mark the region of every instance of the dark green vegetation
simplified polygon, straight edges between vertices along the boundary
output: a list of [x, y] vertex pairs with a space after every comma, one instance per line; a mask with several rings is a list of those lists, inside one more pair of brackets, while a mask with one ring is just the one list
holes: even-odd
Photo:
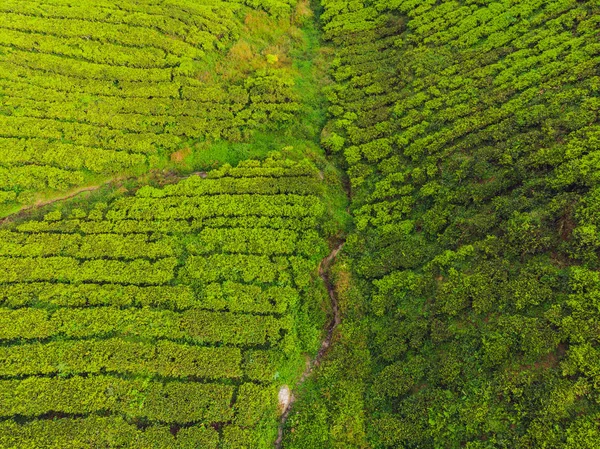
[[269, 159], [264, 162], [248, 161], [235, 168], [227, 165], [211, 172], [205, 180], [196, 175], [162, 188], [144, 186], [133, 195], [92, 203], [86, 209], [66, 206], [46, 213], [42, 219], [25, 219], [3, 226], [0, 237], [0, 448], [87, 448], [91, 447], [220, 448], [269, 447], [276, 436], [277, 387], [294, 381], [304, 366], [304, 355], [319, 348], [327, 296], [315, 271], [320, 261], [329, 251], [320, 231], [326, 223], [323, 184], [311, 163]]
[[296, 415], [291, 418], [286, 448], [599, 448], [600, 391], [598, 384], [600, 269], [600, 97], [600, 4], [596, 1], [355, 1], [323, 0], [323, 35], [337, 48], [331, 77], [337, 82], [326, 90], [332, 119], [323, 131], [323, 145], [343, 160], [350, 178], [355, 229], [345, 247], [349, 270], [337, 278], [346, 304], [344, 321], [329, 360], [312, 384], [307, 385]]

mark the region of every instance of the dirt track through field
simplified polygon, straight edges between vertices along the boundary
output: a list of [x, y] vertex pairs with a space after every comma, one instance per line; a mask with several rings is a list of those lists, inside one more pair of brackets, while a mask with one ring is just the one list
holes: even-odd
[[37, 208], [40, 208], [55, 203], [71, 199], [82, 193], [95, 191], [106, 185], [119, 180], [120, 178], [112, 179], [102, 184], [84, 187], [71, 191], [64, 195], [45, 201], [38, 201], [30, 205], [24, 206], [17, 211], [10, 214], [0, 219], [0, 225], [5, 223], [13, 219]]
[[[341, 322], [341, 318], [335, 288], [329, 277], [329, 270], [340, 250], [343, 248], [344, 242], [341, 242], [338, 246], [331, 251], [329, 255], [322, 260], [319, 266], [319, 274], [325, 284], [329, 294], [332, 313], [332, 318], [328, 324], [325, 337], [322, 341], [321, 346], [315, 357], [307, 362], [306, 369], [293, 389], [298, 389], [320, 364], [323, 358], [331, 344], [336, 329]], [[278, 436], [274, 444], [275, 449], [281, 449], [283, 442], [283, 435], [285, 426], [295, 400], [295, 397], [291, 391], [284, 405], [280, 419], [278, 430]]]

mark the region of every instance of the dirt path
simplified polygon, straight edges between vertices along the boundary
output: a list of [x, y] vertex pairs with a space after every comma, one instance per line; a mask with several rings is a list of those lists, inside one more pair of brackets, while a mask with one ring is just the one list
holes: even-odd
[[71, 199], [82, 193], [95, 191], [108, 184], [121, 180], [123, 178], [114, 178], [104, 183], [96, 185], [79, 188], [71, 191], [64, 195], [49, 200], [43, 201], [41, 200], [29, 205], [25, 206], [14, 212], [4, 217], [0, 218], [0, 224], [4, 224], [14, 218], [34, 209], [49, 205], [54, 203]]
[[109, 183], [115, 180], [111, 180], [106, 183], [102, 184], [79, 188], [75, 190], [70, 192], [66, 195], [55, 198], [50, 200], [44, 201], [38, 201], [32, 205], [26, 206], [20, 209], [19, 212], [23, 212], [29, 210], [45, 206], [61, 201], [67, 200], [73, 198], [82, 193], [94, 191]]
[[[73, 198], [84, 192], [92, 192], [110, 184], [114, 184], [129, 178], [122, 176], [109, 179], [102, 183], [90, 186], [83, 187], [67, 192], [65, 195], [56, 197], [48, 200], [40, 200], [26, 206], [24, 206], [18, 210], [4, 217], [0, 217], [0, 225], [5, 223], [16, 217], [34, 209], [42, 207], [62, 201], [68, 200]], [[188, 175], [176, 177], [178, 181], [194, 176], [198, 176], [204, 179], [208, 177], [207, 172], [202, 171], [200, 172], [195, 172]]]
[[[345, 243], [341, 242], [329, 255], [322, 260], [319, 266], [319, 275], [324, 281], [329, 294], [333, 316], [327, 327], [327, 333], [316, 356], [311, 360], [307, 361], [306, 369], [295, 386], [295, 390], [299, 388], [320, 364], [323, 358], [331, 344], [335, 330], [341, 322], [341, 318], [335, 289], [329, 277], [329, 270], [337, 255]], [[282, 449], [284, 428], [296, 398], [287, 388], [280, 391], [280, 400], [284, 397], [283, 408], [278, 429], [278, 436], [274, 444], [275, 449]]]

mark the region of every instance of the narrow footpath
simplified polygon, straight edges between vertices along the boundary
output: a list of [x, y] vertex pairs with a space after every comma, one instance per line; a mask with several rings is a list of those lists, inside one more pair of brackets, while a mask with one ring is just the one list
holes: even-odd
[[[336, 329], [341, 322], [341, 318], [335, 288], [329, 277], [329, 271], [338, 253], [343, 247], [345, 242], [343, 240], [338, 246], [331, 251], [331, 253], [322, 260], [319, 266], [319, 275], [323, 280], [328, 291], [330, 299], [332, 313], [332, 317], [327, 326], [325, 338], [322, 341], [321, 346], [315, 357], [308, 362], [305, 370], [294, 388], [296, 390], [311, 376], [315, 368], [319, 366], [323, 358], [331, 344]], [[275, 449], [281, 449], [283, 441], [284, 428], [296, 398], [292, 392], [281, 415], [278, 430], [278, 436], [274, 445]]]

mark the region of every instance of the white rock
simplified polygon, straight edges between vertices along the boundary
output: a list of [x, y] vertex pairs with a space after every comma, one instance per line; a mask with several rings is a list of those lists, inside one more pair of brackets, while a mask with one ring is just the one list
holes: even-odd
[[285, 385], [280, 388], [278, 395], [279, 407], [281, 413], [285, 412], [285, 411], [290, 404], [292, 400], [292, 395], [290, 390], [288, 386], [286, 385]]

